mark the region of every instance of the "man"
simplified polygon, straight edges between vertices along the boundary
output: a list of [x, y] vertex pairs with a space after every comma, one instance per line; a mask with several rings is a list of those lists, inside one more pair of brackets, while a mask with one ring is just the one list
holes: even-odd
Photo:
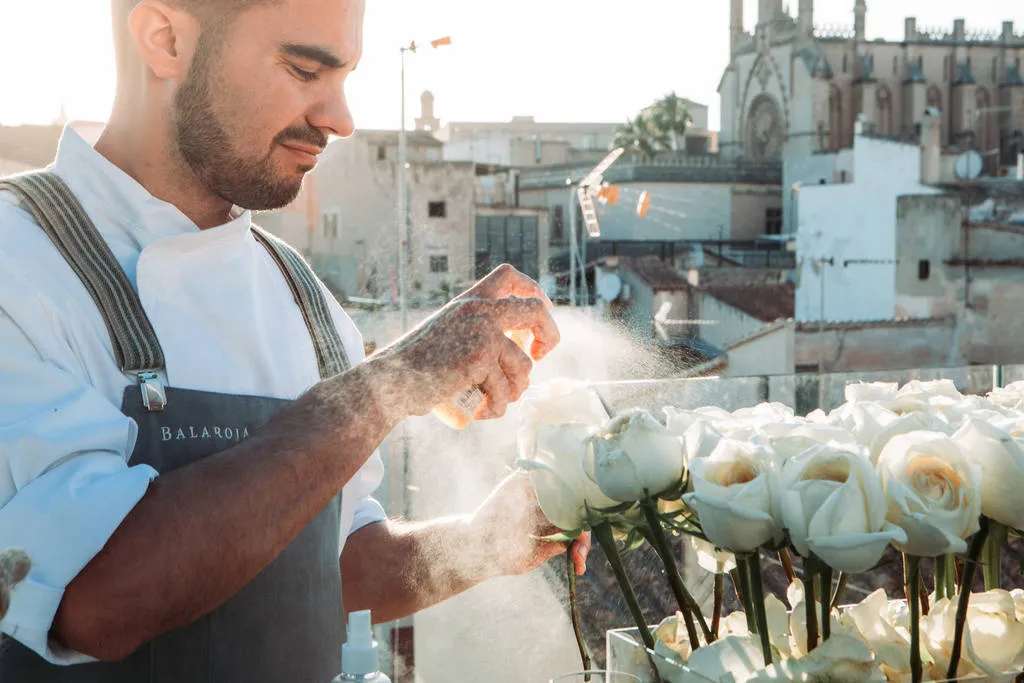
[[[327, 681], [338, 672], [344, 609], [371, 609], [379, 622], [410, 614], [497, 575], [528, 572], [565, 548], [530, 540], [548, 527], [522, 478], [507, 479], [472, 516], [415, 524], [390, 523], [370, 496], [383, 477], [377, 446], [395, 425], [477, 385], [487, 395], [477, 417], [496, 418], [526, 389], [531, 362], [503, 333], [519, 328], [534, 333], [530, 355], [539, 360], [558, 343], [558, 333], [537, 284], [509, 268], [500, 268], [399, 341], [362, 362], [361, 338], [348, 318], [290, 249], [251, 225], [248, 210], [281, 207], [293, 200], [331, 135], [345, 137], [354, 132], [342, 85], [361, 57], [363, 0], [114, 0], [119, 89], [112, 115], [94, 150], [68, 128], [51, 174], [24, 176], [0, 187], [0, 323], [0, 546], [25, 548], [33, 567], [14, 591], [0, 629], [18, 641], [0, 657], [0, 680], [48, 682]], [[589, 540], [572, 549], [577, 571], [582, 571]]]

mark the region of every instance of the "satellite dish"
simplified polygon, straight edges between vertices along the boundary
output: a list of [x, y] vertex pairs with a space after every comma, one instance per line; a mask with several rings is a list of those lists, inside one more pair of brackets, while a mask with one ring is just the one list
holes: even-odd
[[549, 274], [544, 274], [540, 276], [538, 284], [539, 284], [542, 290], [549, 298], [555, 296], [557, 287], [556, 282], [556, 276]]
[[622, 282], [620, 277], [613, 273], [604, 273], [598, 279], [596, 285], [598, 295], [604, 302], [612, 302], [617, 299], [622, 290]]
[[983, 160], [980, 154], [974, 150], [969, 150], [959, 155], [956, 160], [954, 170], [955, 176], [961, 180], [973, 180], [979, 176], [983, 169]]

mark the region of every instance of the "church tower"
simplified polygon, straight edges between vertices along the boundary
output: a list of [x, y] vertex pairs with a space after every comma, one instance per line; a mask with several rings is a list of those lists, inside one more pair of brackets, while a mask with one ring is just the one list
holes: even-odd
[[804, 40], [811, 38], [813, 35], [814, 22], [813, 15], [813, 0], [799, 0], [798, 19], [798, 29], [799, 37]]
[[421, 97], [421, 116], [415, 120], [415, 124], [416, 130], [436, 133], [440, 127], [440, 122], [436, 117], [434, 113], [434, 106], [435, 100], [433, 94], [429, 91], [424, 91]]
[[734, 54], [739, 44], [744, 30], [743, 15], [743, 0], [730, 0], [731, 4], [730, 25], [730, 56]]
[[854, 24], [855, 40], [863, 42], [866, 38], [866, 15], [867, 11], [866, 0], [856, 0], [854, 11]]

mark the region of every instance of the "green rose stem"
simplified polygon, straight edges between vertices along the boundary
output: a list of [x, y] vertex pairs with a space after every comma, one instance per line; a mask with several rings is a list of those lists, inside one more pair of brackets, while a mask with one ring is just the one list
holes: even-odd
[[742, 603], [749, 633], [757, 633], [757, 628], [753, 608], [753, 604], [750, 581], [750, 575], [745, 554], [736, 553], [737, 569], [740, 586], [738, 596]]
[[756, 614], [757, 630], [760, 637], [765, 667], [773, 664], [772, 652], [769, 634], [763, 585], [763, 577], [759, 549], [753, 552], [749, 554], [746, 560], [746, 567], [749, 574], [749, 583], [752, 595], [751, 602]]
[[838, 584], [834, 595], [832, 599], [832, 609], [835, 609], [839, 607], [843, 598], [850, 575], [840, 571]]
[[945, 560], [946, 570], [946, 598], [952, 600], [956, 594], [957, 576], [956, 561], [954, 555], [948, 554], [943, 556]]
[[718, 637], [724, 600], [725, 575], [722, 573], [716, 573], [714, 577], [714, 601], [711, 630], [712, 632], [712, 640], [717, 640]]
[[830, 638], [831, 618], [830, 620], [832, 596], [833, 576], [833, 571], [832, 567], [823, 562], [818, 562], [820, 574], [821, 590], [821, 636], [823, 642]]
[[920, 558], [917, 556], [904, 554], [905, 569], [905, 582], [910, 611], [910, 659], [912, 683], [920, 683], [922, 679], [922, 664], [920, 646], [920, 593], [919, 589], [920, 571]]
[[924, 578], [919, 574], [918, 591], [921, 604], [921, 611], [922, 615], [927, 616], [930, 610], [929, 599], [927, 589], [924, 583]]
[[953, 597], [947, 593], [947, 571], [948, 567], [947, 560], [947, 555], [940, 555], [934, 559], [933, 579], [936, 601]]
[[622, 564], [614, 539], [610, 522], [601, 522], [592, 528], [593, 537], [596, 537], [606, 556], [625, 599], [628, 607], [637, 626], [641, 638], [646, 648], [650, 650], [654, 649], [654, 640], [630, 582]]
[[809, 652], [818, 646], [818, 633], [817, 614], [815, 606], [815, 560], [809, 557], [804, 559], [803, 570], [804, 601], [807, 633], [807, 651]]
[[1007, 526], [989, 519], [989, 531], [984, 548], [984, 555], [982, 564], [985, 587], [986, 591], [1001, 588], [1001, 551], [1008, 538]]
[[738, 569], [732, 569], [729, 573], [733, 586], [737, 596], [737, 600], [742, 604], [745, 604], [741, 586], [742, 580]]
[[951, 679], [956, 678], [958, 666], [961, 655], [962, 641], [970, 595], [974, 581], [976, 567], [989, 531], [989, 519], [983, 516], [980, 520], [980, 528], [972, 540], [961, 574], [953, 640], [949, 667], [947, 671], [947, 678]]
[[[584, 672], [591, 670], [591, 661], [582, 631], [578, 609], [576, 590], [576, 580], [575, 567], [570, 557], [566, 556], [566, 561], [570, 603], [570, 609], [571, 619], [575, 635], [581, 658]], [[587, 674], [585, 680], [590, 681], [590, 675]]]
[[701, 646], [694, 621], [694, 612], [698, 617], [706, 642], [712, 642], [711, 633], [696, 602], [687, 589], [679, 573], [656, 509], [657, 502], [649, 498], [640, 503], [650, 528], [651, 538], [655, 550], [663, 562], [668, 580], [683, 616], [692, 650], [696, 650]]
[[779, 550], [779, 557], [786, 576], [789, 583], [796, 581], [796, 576], [793, 565], [791, 555], [787, 547]]

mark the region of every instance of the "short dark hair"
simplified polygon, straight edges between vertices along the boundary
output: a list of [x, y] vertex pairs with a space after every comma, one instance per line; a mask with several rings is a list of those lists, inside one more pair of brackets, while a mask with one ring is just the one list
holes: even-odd
[[[171, 5], [186, 10], [199, 20], [204, 32], [210, 29], [216, 31], [225, 27], [236, 17], [244, 11], [261, 5], [277, 4], [281, 0], [167, 0]], [[129, 42], [128, 19], [132, 11], [141, 0], [111, 0], [111, 13], [116, 61], [120, 68], [129, 53]]]

